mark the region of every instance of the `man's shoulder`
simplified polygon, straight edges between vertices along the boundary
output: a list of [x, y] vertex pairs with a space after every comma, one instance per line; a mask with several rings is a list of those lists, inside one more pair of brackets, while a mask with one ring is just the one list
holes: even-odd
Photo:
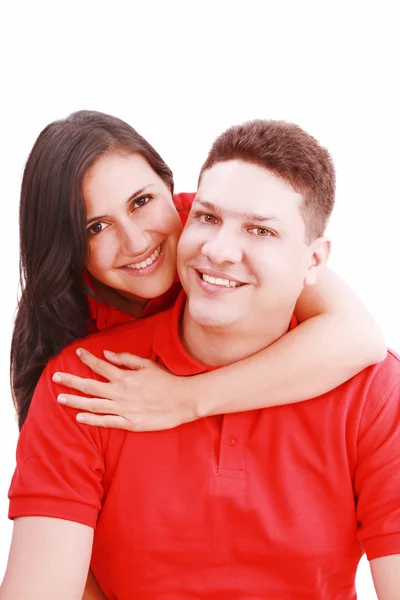
[[387, 364], [387, 366], [397, 370], [398, 371], [400, 371], [400, 355], [393, 350], [389, 349], [385, 358], [385, 360], [378, 364], [388, 363]]
[[363, 407], [363, 411], [365, 415], [369, 414], [372, 419], [387, 403], [400, 405], [400, 356], [392, 350], [388, 350], [386, 358], [381, 362], [366, 368], [343, 385], [345, 391], [350, 392], [349, 397], [356, 403], [361, 402]]
[[376, 364], [364, 370], [365, 374], [372, 375], [373, 378], [383, 383], [384, 382], [391, 387], [395, 387], [400, 384], [400, 356], [393, 350], [389, 349], [385, 358], [382, 362]]
[[375, 377], [380, 381], [381, 381], [386, 388], [388, 394], [400, 387], [400, 355], [389, 348], [386, 358], [382, 362], [375, 365], [375, 370], [376, 372]]
[[369, 392], [378, 390], [383, 394], [385, 389], [389, 390], [394, 389], [400, 384], [400, 356], [394, 351], [389, 349], [385, 358], [382, 362], [373, 365], [364, 369], [359, 373], [347, 381], [344, 385], [349, 388], [355, 390], [359, 393], [363, 390]]
[[100, 358], [104, 358], [103, 351], [107, 350], [118, 353], [123, 352], [127, 352], [148, 358], [152, 355], [154, 337], [158, 327], [163, 325], [164, 321], [168, 321], [171, 317], [172, 308], [152, 316], [135, 320], [131, 322], [108, 328], [100, 332], [93, 333], [85, 338], [75, 341], [62, 350], [60, 354], [52, 359], [49, 364], [52, 370], [63, 370], [62, 365], [74, 368], [74, 373], [78, 374], [87, 369], [77, 357], [76, 352], [78, 348], [84, 348]]

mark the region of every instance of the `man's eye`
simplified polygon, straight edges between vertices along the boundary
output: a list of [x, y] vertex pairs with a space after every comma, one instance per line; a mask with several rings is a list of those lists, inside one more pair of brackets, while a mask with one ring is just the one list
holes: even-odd
[[97, 222], [88, 227], [87, 229], [87, 233], [90, 235], [95, 235], [99, 233], [105, 229], [108, 225], [105, 223], [101, 222]]
[[254, 233], [256, 236], [263, 237], [274, 236], [274, 234], [271, 230], [264, 228], [254, 228], [250, 229], [250, 232]]
[[210, 214], [202, 213], [198, 213], [200, 214], [196, 215], [199, 221], [205, 223], [211, 224], [217, 222], [217, 220], [215, 216]]
[[135, 210], [144, 206], [150, 202], [151, 199], [152, 201], [153, 196], [148, 194], [148, 195], [141, 196], [135, 199], [132, 203], [132, 209]]

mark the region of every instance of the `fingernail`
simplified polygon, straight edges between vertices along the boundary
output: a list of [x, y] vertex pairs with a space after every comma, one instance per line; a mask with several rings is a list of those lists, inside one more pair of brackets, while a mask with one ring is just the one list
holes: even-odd
[[76, 420], [79, 422], [83, 423], [85, 420], [85, 416], [81, 414], [79, 414], [76, 416]]
[[81, 349], [82, 348], [78, 348], [76, 351], [76, 353], [79, 357], [80, 356], [82, 352]]
[[60, 374], [59, 373], [55, 373], [52, 378], [53, 382], [57, 382], [58, 383], [62, 382], [62, 378]]
[[61, 404], [65, 404], [67, 403], [67, 399], [66, 396], [62, 395], [59, 395], [57, 398], [58, 402]]
[[115, 355], [117, 353], [106, 350], [104, 350], [104, 355], [109, 356], [110, 356], [110, 357]]

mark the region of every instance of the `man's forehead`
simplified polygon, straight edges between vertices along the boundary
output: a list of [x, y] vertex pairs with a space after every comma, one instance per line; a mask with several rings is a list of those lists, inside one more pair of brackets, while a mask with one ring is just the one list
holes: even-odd
[[258, 165], [240, 160], [234, 160], [219, 163], [202, 173], [196, 198], [213, 205], [221, 210], [236, 211], [261, 215], [277, 218], [296, 208], [296, 213], [302, 202], [302, 195], [298, 193], [286, 182], [267, 169]]

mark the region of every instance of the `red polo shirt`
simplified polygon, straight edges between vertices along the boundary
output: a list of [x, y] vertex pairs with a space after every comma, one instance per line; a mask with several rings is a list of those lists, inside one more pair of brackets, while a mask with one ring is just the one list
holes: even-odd
[[[178, 600], [203, 599], [346, 600], [355, 598], [354, 582], [357, 565], [364, 549], [369, 559], [400, 552], [400, 361], [392, 352], [382, 364], [369, 368], [323, 397], [302, 403], [203, 419], [167, 431], [134, 433], [83, 426], [75, 421], [76, 411], [58, 405], [55, 396], [66, 389], [50, 381], [54, 371], [68, 371], [86, 377], [97, 377], [76, 358], [76, 343], [51, 362], [41, 378], [18, 443], [17, 466], [10, 490], [10, 517], [41, 515], [77, 521], [96, 528], [91, 567], [108, 600]], [[80, 343], [100, 357], [104, 347], [116, 352], [127, 351], [157, 360], [178, 375], [191, 375], [208, 370], [186, 353], [177, 333], [184, 302], [183, 293], [172, 310], [96, 335]]]
[[[101, 331], [108, 327], [134, 321], [135, 317], [117, 309], [107, 302], [100, 299], [96, 290], [89, 280], [87, 275], [84, 281], [92, 292], [87, 294], [87, 298], [89, 307], [89, 332], [93, 333], [97, 331]], [[177, 275], [176, 280], [170, 289], [162, 295], [156, 298], [150, 299], [143, 310], [141, 318], [151, 316], [172, 306], [181, 290], [181, 286]], [[173, 196], [174, 203], [182, 222], [183, 227], [186, 225], [187, 219], [196, 193], [180, 193]]]

